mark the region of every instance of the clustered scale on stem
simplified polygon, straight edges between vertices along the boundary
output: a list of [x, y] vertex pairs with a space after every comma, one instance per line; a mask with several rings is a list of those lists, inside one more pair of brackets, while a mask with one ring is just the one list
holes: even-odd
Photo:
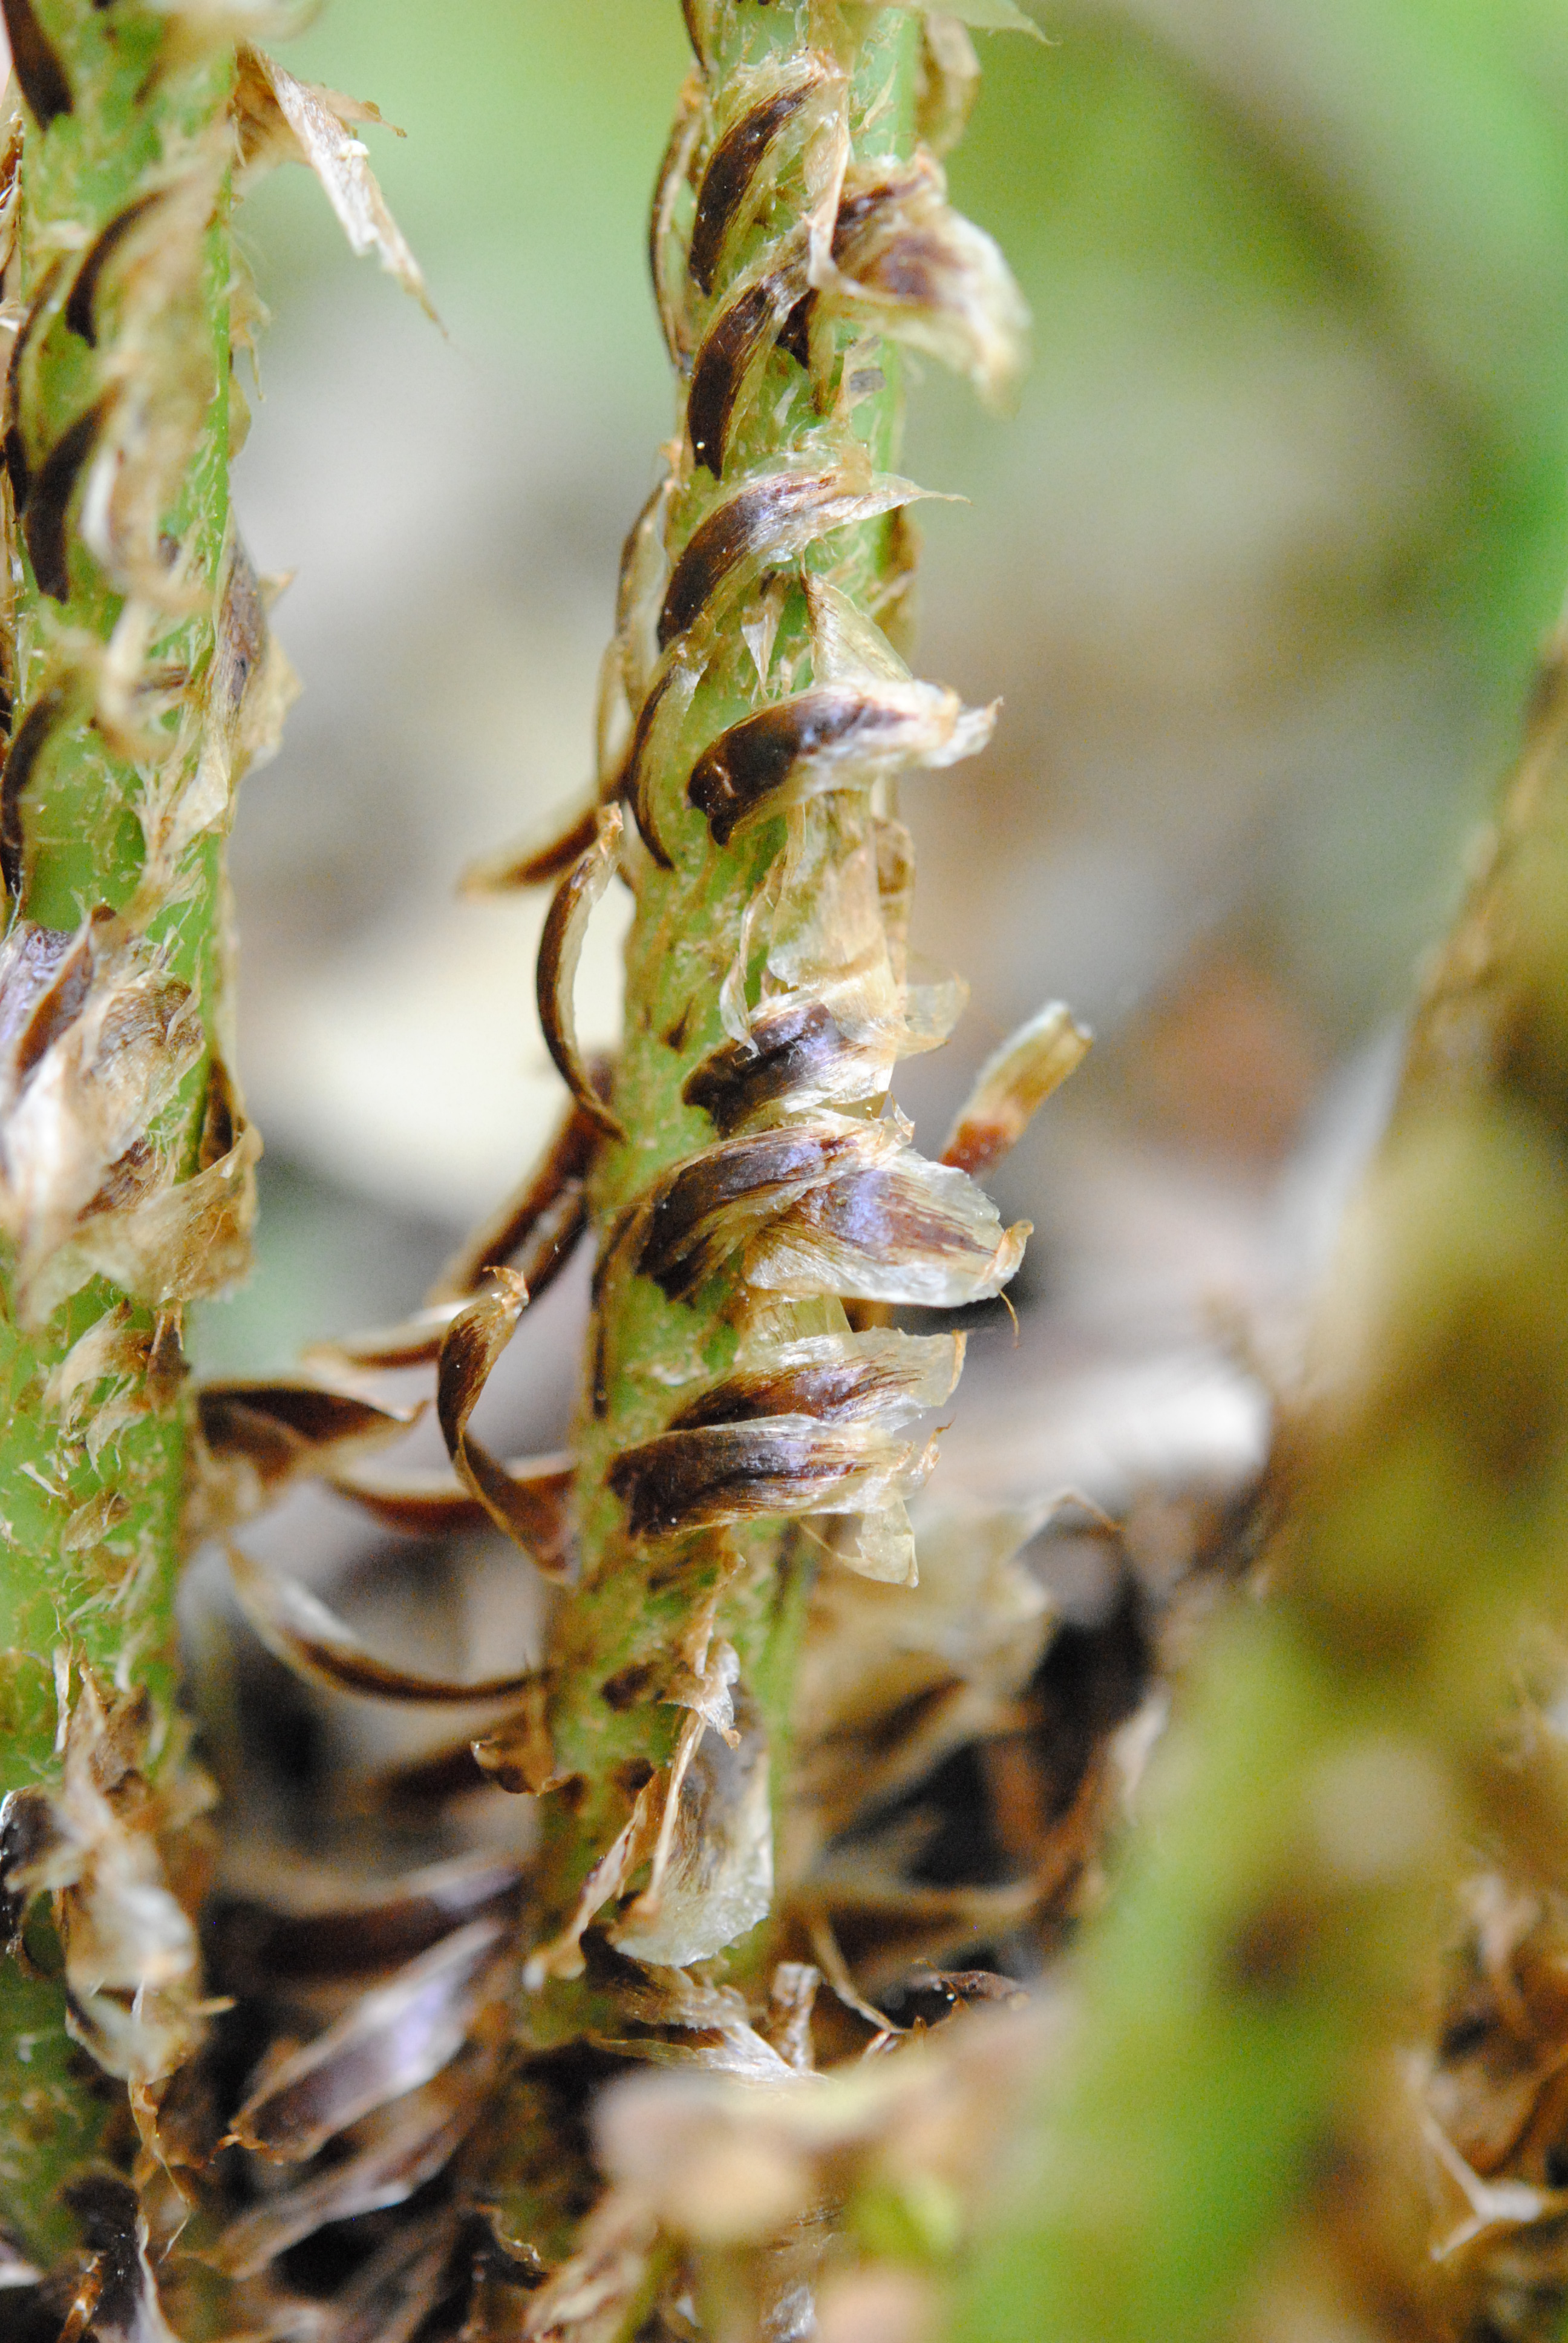
[[[582, 1111], [603, 1129], [589, 1186], [598, 1247], [588, 1384], [577, 1435], [578, 1580], [558, 1614], [547, 1696], [550, 1773], [573, 1785], [548, 1822], [543, 1906], [558, 1931], [531, 1961], [534, 1983], [581, 1975], [583, 1930], [648, 1866], [647, 1885], [608, 1934], [623, 1954], [673, 1967], [718, 1953], [766, 1917], [772, 1901], [768, 1745], [787, 1733], [799, 1584], [819, 1551], [882, 1581], [910, 1582], [915, 1564], [903, 1499], [928, 1473], [934, 1451], [906, 1427], [952, 1393], [963, 1337], [896, 1330], [895, 1307], [954, 1307], [997, 1293], [1019, 1264], [1026, 1229], [1005, 1230], [964, 1169], [920, 1156], [888, 1095], [897, 1061], [944, 1041], [963, 1003], [960, 985], [913, 980], [907, 947], [913, 859], [894, 795], [901, 773], [946, 767], [983, 747], [994, 716], [910, 675], [899, 652], [914, 549], [906, 513], [922, 492], [890, 469], [900, 430], [900, 349], [933, 349], [999, 396], [1020, 358], [1022, 307], [993, 245], [952, 212], [922, 129], [954, 122], [974, 60], [962, 29], [900, 11], [728, 5], [687, 14], [697, 57], [655, 193], [650, 238], [653, 282], [683, 407], [665, 472], [628, 538], [601, 703], [599, 809], [585, 817], [545, 929], [539, 998], [547, 1038]], [[569, 983], [591, 907], [618, 871], [634, 891], [623, 1051], [606, 1095], [580, 1060]], [[1015, 1091], [1047, 1055], [1065, 1071], [1076, 1055], [1060, 1019], [1034, 1031], [1009, 1065]]]
[[4, 0], [20, 106], [9, 121], [0, 210], [11, 346], [0, 418], [0, 663], [6, 740], [0, 777], [0, 2155], [6, 2298], [106, 2335], [157, 2331], [147, 2237], [184, 2219], [159, 2134], [172, 2080], [202, 2044], [207, 2016], [195, 1919], [212, 1851], [196, 1821], [212, 1797], [176, 1704], [175, 1587], [183, 1546], [193, 1422], [181, 1346], [186, 1306], [230, 1284], [247, 1264], [258, 1144], [231, 1077], [224, 845], [241, 775], [274, 745], [293, 683], [228, 508], [228, 466], [246, 417], [233, 368], [258, 315], [228, 234], [234, 192], [280, 158], [310, 162], [391, 266], [401, 266], [358, 147], [331, 108], [241, 36], [288, 25], [289, 7]]

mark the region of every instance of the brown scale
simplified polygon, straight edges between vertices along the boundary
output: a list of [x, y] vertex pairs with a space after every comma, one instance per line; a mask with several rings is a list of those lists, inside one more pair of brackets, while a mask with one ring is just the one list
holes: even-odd
[[74, 100], [69, 81], [60, 59], [42, 28], [30, 0], [0, 0], [15, 74], [27, 106], [45, 132], [55, 119], [73, 111]]
[[683, 1162], [664, 1176], [649, 1202], [637, 1268], [658, 1282], [668, 1300], [680, 1300], [692, 1292], [733, 1247], [723, 1233], [713, 1232], [720, 1215], [736, 1207], [749, 1207], [762, 1218], [829, 1179], [857, 1155], [863, 1142], [859, 1133], [794, 1126], [730, 1141]]
[[694, 1070], [683, 1087], [683, 1101], [706, 1111], [725, 1138], [762, 1113], [786, 1110], [791, 1094], [852, 1049], [829, 1011], [820, 1001], [791, 1001], [761, 1011], [754, 1016], [746, 1041], [727, 1041]]
[[116, 389], [106, 393], [73, 422], [52, 447], [31, 477], [23, 525], [24, 538], [40, 590], [63, 604], [69, 599], [68, 509], [84, 469], [91, 458], [119, 395]]
[[848, 501], [844, 476], [834, 472], [783, 474], [748, 486], [711, 511], [694, 531], [673, 569], [658, 620], [658, 639], [663, 649], [689, 629], [724, 588], [739, 585], [737, 574], [757, 560], [776, 563], [793, 555], [831, 526], [834, 509]]
[[768, 799], [787, 784], [815, 753], [838, 747], [865, 732], [898, 727], [902, 712], [885, 707], [862, 688], [837, 685], [819, 687], [746, 718], [719, 737], [696, 761], [688, 783], [688, 798], [708, 819], [715, 843], [726, 846], [739, 822], [767, 807]]
[[48, 688], [25, 711], [10, 743], [0, 775], [0, 876], [14, 904], [24, 891], [25, 850], [21, 805], [39, 758], [50, 736], [65, 716], [68, 696], [61, 686]]
[[776, 141], [804, 108], [823, 82], [821, 68], [810, 65], [804, 80], [772, 93], [746, 113], [725, 133], [710, 156], [699, 187], [688, 257], [689, 275], [704, 294], [710, 294], [724, 246], [749, 198], [753, 183]]
[[862, 1440], [806, 1421], [762, 1420], [669, 1431], [619, 1454], [609, 1471], [610, 1486], [628, 1506], [628, 1527], [634, 1537], [658, 1537], [751, 1519], [839, 1510], [832, 1502], [850, 1487], [859, 1489], [869, 1478], [907, 1460], [908, 1449], [892, 1457], [869, 1451]]
[[168, 197], [168, 188], [155, 188], [133, 199], [106, 225], [88, 249], [75, 273], [64, 312], [66, 326], [95, 349], [97, 346], [96, 296], [100, 278], [122, 245], [142, 221]]
[[11, 484], [14, 509], [18, 518], [25, 513], [31, 485], [31, 466], [21, 420], [22, 392], [31, 345], [55, 298], [64, 270], [64, 258], [56, 258], [48, 267], [21, 322], [10, 353], [5, 381], [4, 444], [5, 466]]

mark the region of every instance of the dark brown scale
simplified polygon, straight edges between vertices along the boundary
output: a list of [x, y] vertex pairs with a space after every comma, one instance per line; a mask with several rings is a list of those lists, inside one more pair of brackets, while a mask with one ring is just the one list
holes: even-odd
[[648, 692], [640, 709], [627, 756], [621, 791], [629, 804], [638, 834], [650, 855], [661, 869], [671, 870], [674, 864], [658, 833], [644, 779], [648, 749], [662, 699], [674, 680], [674, 669], [668, 669]]
[[220, 1907], [214, 1922], [222, 1971], [230, 1981], [244, 1978], [256, 1989], [286, 1978], [294, 1983], [345, 1978], [416, 1958], [467, 1921], [516, 1905], [521, 1878], [514, 1865], [500, 1861], [423, 1886], [411, 1885], [378, 1902], [306, 1914], [278, 1913], [258, 1905], [238, 1903]]
[[689, 367], [693, 333], [689, 317], [685, 269], [668, 269], [675, 203], [681, 183], [689, 184], [692, 161], [701, 126], [701, 84], [695, 75], [688, 85], [660, 166], [648, 222], [648, 265], [659, 319], [671, 364], [683, 375]]
[[17, 900], [22, 893], [25, 862], [25, 843], [21, 814], [22, 801], [39, 756], [61, 717], [65, 702], [65, 692], [57, 686], [45, 692], [26, 711], [7, 752], [0, 778], [0, 873], [11, 900]]
[[14, 508], [19, 518], [25, 509], [31, 483], [31, 468], [19, 416], [23, 364], [34, 337], [53, 299], [64, 267], [63, 256], [52, 262], [23, 318], [12, 347], [5, 377], [4, 458], [12, 488]]
[[[49, 973], [42, 990], [29, 998], [18, 991], [18, 1007], [26, 1001], [25, 1021], [17, 1031], [10, 1051], [14, 1078], [19, 1085], [77, 1016], [86, 998], [94, 972], [95, 928], [113, 915], [102, 909], [85, 931], [59, 931], [35, 928], [34, 938], [46, 940], [28, 955], [32, 964], [28, 975]], [[0, 1042], [10, 1021], [0, 1008]]]
[[658, 623], [658, 642], [663, 649], [690, 627], [728, 574], [752, 555], [766, 550], [774, 529], [817, 502], [827, 502], [839, 486], [835, 474], [789, 476], [764, 481], [741, 491], [709, 514], [691, 536], [668, 583]]
[[688, 799], [708, 817], [711, 836], [720, 847], [728, 843], [736, 825], [789, 781], [799, 765], [814, 754], [839, 745], [859, 732], [895, 725], [901, 719], [856, 686], [823, 686], [759, 710], [720, 735], [699, 757], [688, 781]]
[[28, 1872], [60, 1843], [62, 1833], [54, 1801], [45, 1790], [35, 1787], [12, 1791], [0, 1805], [0, 1950], [14, 1957], [18, 1948], [23, 1926], [36, 1890], [24, 1883], [18, 1875]]
[[[469, 1298], [481, 1289], [488, 1270], [516, 1265], [528, 1288], [530, 1299], [537, 1299], [563, 1267], [586, 1222], [582, 1189], [601, 1138], [596, 1121], [574, 1103], [556, 1131], [545, 1153], [527, 1180], [451, 1258], [425, 1298], [427, 1305]], [[601, 1058], [588, 1060], [589, 1073], [608, 1094], [610, 1061]]]
[[73, 96], [69, 82], [59, 58], [40, 25], [30, 0], [0, 0], [16, 77], [29, 109], [45, 131], [58, 117], [73, 111]]
[[870, 1259], [947, 1258], [970, 1249], [968, 1239], [956, 1233], [952, 1222], [935, 1212], [923, 1210], [904, 1182], [886, 1167], [852, 1168], [830, 1187], [807, 1197], [799, 1209], [802, 1218], [830, 1239]]
[[162, 1170], [159, 1153], [154, 1142], [145, 1135], [136, 1140], [108, 1168], [99, 1187], [81, 1211], [83, 1220], [106, 1212], [123, 1210], [140, 1201], [158, 1182]]
[[940, 306], [940, 288], [949, 256], [938, 239], [931, 236], [910, 234], [892, 240], [864, 271], [864, 281], [888, 297], [920, 306]]
[[890, 1389], [899, 1388], [899, 1379], [871, 1359], [846, 1354], [807, 1366], [780, 1370], [763, 1369], [729, 1377], [672, 1418], [671, 1431], [746, 1423], [787, 1414], [807, 1415], [826, 1423], [853, 1423], [875, 1413]]
[[610, 1487], [628, 1505], [628, 1525], [633, 1536], [657, 1536], [715, 1524], [725, 1520], [812, 1510], [812, 1500], [828, 1494], [859, 1466], [836, 1450], [823, 1450], [812, 1430], [774, 1423], [746, 1426], [724, 1425], [664, 1434], [618, 1456], [609, 1470]]
[[850, 1046], [829, 1011], [819, 1002], [792, 1003], [755, 1018], [747, 1041], [728, 1041], [695, 1068], [683, 1088], [683, 1101], [708, 1113], [725, 1137], [762, 1111], [784, 1102], [801, 1085], [818, 1076]]
[[803, 284], [804, 266], [797, 265], [775, 272], [739, 295], [715, 320], [704, 339], [694, 364], [687, 415], [694, 459], [717, 479], [722, 477], [736, 407], [747, 372], [790, 313]]
[[608, 1413], [609, 1373], [608, 1320], [602, 1304], [611, 1279], [638, 1237], [644, 1215], [640, 1207], [635, 1203], [622, 1208], [607, 1228], [595, 1262], [590, 1287], [590, 1364], [589, 1382], [591, 1411], [596, 1421], [602, 1421]]
[[897, 180], [885, 180], [845, 196], [840, 202], [835, 221], [831, 253], [836, 261], [841, 261], [859, 236], [890, 203], [897, 200], [904, 190]]
[[435, 1754], [390, 1769], [377, 1777], [368, 1802], [395, 1823], [406, 1821], [416, 1826], [427, 1825], [434, 1813], [451, 1801], [493, 1785], [474, 1754], [471, 1738], [466, 1737], [437, 1750]]
[[324, 1446], [375, 1430], [392, 1421], [385, 1411], [357, 1396], [303, 1383], [209, 1384], [199, 1393], [197, 1405], [204, 1437], [216, 1453], [255, 1454], [280, 1437], [293, 1444], [302, 1443], [310, 1447]]
[[648, 1699], [660, 1684], [668, 1671], [657, 1663], [645, 1660], [630, 1664], [605, 1681], [600, 1686], [600, 1696], [606, 1705], [618, 1715]]
[[740, 491], [710, 512], [693, 533], [677, 564], [668, 583], [658, 623], [658, 640], [663, 649], [691, 626], [726, 577], [750, 556], [765, 551], [779, 524], [833, 496], [840, 487], [838, 474], [789, 475], [759, 482]]
[[810, 333], [818, 296], [813, 292], [809, 292], [797, 301], [777, 335], [777, 346], [797, 360], [803, 368], [809, 371], [811, 362]]
[[31, 485], [24, 524], [24, 536], [40, 590], [60, 602], [67, 602], [70, 593], [67, 527], [69, 507], [81, 473], [94, 451], [116, 394], [110, 391], [77, 417], [48, 452]]
[[711, 292], [719, 258], [731, 225], [742, 208], [755, 176], [776, 138], [807, 103], [815, 84], [778, 91], [737, 120], [714, 149], [700, 184], [689, 251], [689, 266], [693, 279], [705, 294]]
[[237, 1135], [240, 1117], [236, 1094], [224, 1061], [215, 1052], [209, 1062], [207, 1087], [197, 1157], [197, 1171], [208, 1170], [232, 1150]]
[[812, 1185], [831, 1175], [838, 1162], [857, 1153], [860, 1142], [853, 1136], [796, 1126], [729, 1141], [689, 1161], [666, 1176], [649, 1209], [647, 1228], [637, 1260], [637, 1269], [657, 1281], [669, 1300], [679, 1300], [701, 1276], [702, 1228], [716, 1213], [748, 1198]]
[[103, 272], [127, 235], [164, 197], [167, 190], [156, 189], [135, 199], [109, 221], [88, 249], [75, 275], [64, 313], [66, 325], [91, 347], [97, 347], [97, 331], [95, 307], [97, 287]]
[[13, 424], [5, 433], [2, 454], [5, 470], [11, 486], [14, 509], [18, 518], [25, 512], [30, 487], [30, 476], [25, 445], [19, 426]]
[[498, 891], [525, 889], [559, 879], [595, 841], [598, 805], [591, 803], [569, 828], [540, 848], [528, 848], [504, 868], [485, 867], [484, 891]]

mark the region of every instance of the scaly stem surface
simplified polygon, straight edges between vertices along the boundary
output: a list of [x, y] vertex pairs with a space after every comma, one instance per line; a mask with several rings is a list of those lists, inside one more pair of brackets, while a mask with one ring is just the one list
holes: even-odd
[[547, 931], [546, 1006], [580, 900], [618, 866], [637, 900], [627, 959], [626, 1032], [590, 1199], [599, 1253], [588, 1384], [577, 1430], [579, 1573], [549, 1654], [551, 1757], [567, 1787], [546, 1805], [542, 1904], [553, 1941], [534, 1962], [536, 2036], [584, 2023], [580, 1931], [650, 1863], [648, 1889], [611, 1941], [665, 1967], [707, 1957], [746, 1936], [769, 1910], [768, 1766], [778, 1780], [807, 1574], [826, 1545], [874, 1576], [907, 1576], [911, 1553], [900, 1501], [928, 1457], [888, 1431], [948, 1395], [962, 1349], [954, 1336], [901, 1337], [886, 1327], [889, 1303], [957, 1304], [999, 1290], [1022, 1249], [961, 1172], [923, 1162], [886, 1102], [895, 1059], [941, 1041], [962, 999], [959, 987], [910, 985], [904, 961], [911, 861], [891, 795], [900, 769], [945, 765], [981, 746], [991, 719], [910, 676], [895, 649], [912, 556], [904, 508], [920, 493], [891, 472], [900, 430], [900, 342], [934, 350], [993, 393], [1020, 357], [1022, 308], [994, 246], [949, 210], [936, 157], [920, 140], [955, 132], [975, 59], [955, 27], [941, 48], [916, 10], [729, 0], [686, 9], [697, 55], [654, 208], [654, 281], [684, 397], [667, 475], [628, 542], [612, 680], [624, 700], [624, 731], [605, 740], [604, 797], [630, 809], [623, 838], [614, 809], [565, 884]]
[[[693, 1611], [718, 1593], [713, 1631], [734, 1644], [746, 1684], [777, 1737], [788, 1715], [791, 1652], [809, 1547], [763, 1521], [734, 1541], [698, 1533], [676, 1546], [634, 1540], [608, 1475], [618, 1454], [665, 1429], [680, 1388], [721, 1373], [736, 1356], [739, 1269], [729, 1263], [688, 1299], [671, 1302], [648, 1276], [608, 1277], [598, 1338], [605, 1363], [598, 1405], [590, 1391], [578, 1423], [581, 1585], [568, 1604], [551, 1655], [558, 1689], [550, 1717], [558, 1765], [585, 1785], [576, 1806], [547, 1805], [547, 1908], [564, 1917], [588, 1870], [622, 1828], [638, 1772], [668, 1763], [683, 1712], [658, 1701], [670, 1654], [689, 1640]], [[764, 684], [739, 630], [756, 618], [760, 585], [725, 618], [725, 644], [699, 682], [681, 740], [646, 778], [647, 795], [674, 868], [638, 858], [634, 922], [628, 947], [625, 1035], [613, 1109], [628, 1136], [603, 1151], [591, 1199], [600, 1247], [668, 1168], [714, 1144], [714, 1123], [682, 1096], [689, 1078], [725, 1042], [719, 989], [741, 949], [742, 920], [784, 845], [779, 819], [719, 847], [683, 793], [697, 748], [778, 692], [777, 676]], [[685, 455], [661, 523], [672, 561], [737, 477], [759, 478], [792, 462], [824, 467], [862, 449], [875, 470], [890, 469], [900, 430], [897, 357], [884, 345], [858, 356], [882, 380], [843, 413], [820, 413], [805, 370], [779, 353], [738, 427], [722, 486]], [[869, 151], [908, 156], [913, 140], [914, 19], [890, 10], [843, 46], [851, 146], [867, 148], [866, 116], [878, 110]], [[807, 7], [726, 6], [710, 45], [709, 101], [719, 113], [738, 73], [809, 52], [812, 30]], [[899, 558], [898, 522], [890, 517], [843, 530], [812, 548], [813, 565], [870, 612], [884, 596]], [[739, 239], [713, 287], [711, 313], [718, 314], [772, 228]], [[842, 824], [845, 860], [861, 846], [872, 816], [864, 803]], [[780, 592], [779, 635], [804, 628], [800, 588]], [[844, 1315], [828, 1304], [818, 1313], [824, 1332]]]
[[[213, 1041], [221, 1008], [227, 727], [236, 682], [215, 669], [215, 638], [226, 588], [230, 396], [228, 180], [234, 49], [159, 9], [41, 0], [6, 11], [25, 98], [11, 283], [22, 315], [6, 403], [10, 743], [0, 801], [7, 917], [0, 1003], [0, 1791], [29, 1793], [60, 1783], [66, 1722], [92, 1694], [99, 1716], [118, 1715], [126, 1773], [116, 1786], [97, 1762], [94, 1782], [151, 1839], [179, 1797], [173, 1613], [185, 1457], [179, 1338], [182, 1304], [236, 1272], [248, 1213], [248, 1163]], [[46, 2265], [74, 2233], [59, 2187], [95, 2148], [114, 2098], [69, 2040], [59, 1950], [35, 1924], [28, 1938], [52, 1976], [0, 1964], [0, 2207], [29, 2255]], [[78, 2019], [75, 2026], [128, 2081], [151, 2086], [186, 2027], [114, 2051]], [[260, 648], [253, 585], [228, 573], [225, 617], [253, 665]]]

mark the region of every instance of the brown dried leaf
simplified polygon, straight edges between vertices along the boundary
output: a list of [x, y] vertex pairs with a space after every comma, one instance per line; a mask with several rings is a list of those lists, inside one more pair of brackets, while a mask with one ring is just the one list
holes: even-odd
[[327, 1688], [388, 1701], [436, 1704], [463, 1704], [514, 1697], [532, 1682], [531, 1670], [468, 1682], [410, 1674], [377, 1660], [325, 1604], [297, 1582], [276, 1578], [232, 1544], [226, 1549], [234, 1588], [246, 1619], [266, 1648], [296, 1673]]
[[944, 1143], [940, 1160], [977, 1178], [991, 1168], [1021, 1137], [1036, 1110], [1081, 1063], [1091, 1044], [1092, 1035], [1076, 1022], [1063, 1002], [1050, 1002], [1034, 1015], [987, 1059]]
[[326, 2142], [403, 2095], [427, 2084], [459, 2055], [484, 2005], [502, 1995], [507, 1973], [507, 1926], [500, 1919], [470, 1922], [401, 1970], [388, 1984], [363, 1994], [342, 2019], [305, 2047], [265, 2066], [234, 2121], [233, 2137], [240, 2145], [279, 2161], [299, 2161], [317, 2153]]

